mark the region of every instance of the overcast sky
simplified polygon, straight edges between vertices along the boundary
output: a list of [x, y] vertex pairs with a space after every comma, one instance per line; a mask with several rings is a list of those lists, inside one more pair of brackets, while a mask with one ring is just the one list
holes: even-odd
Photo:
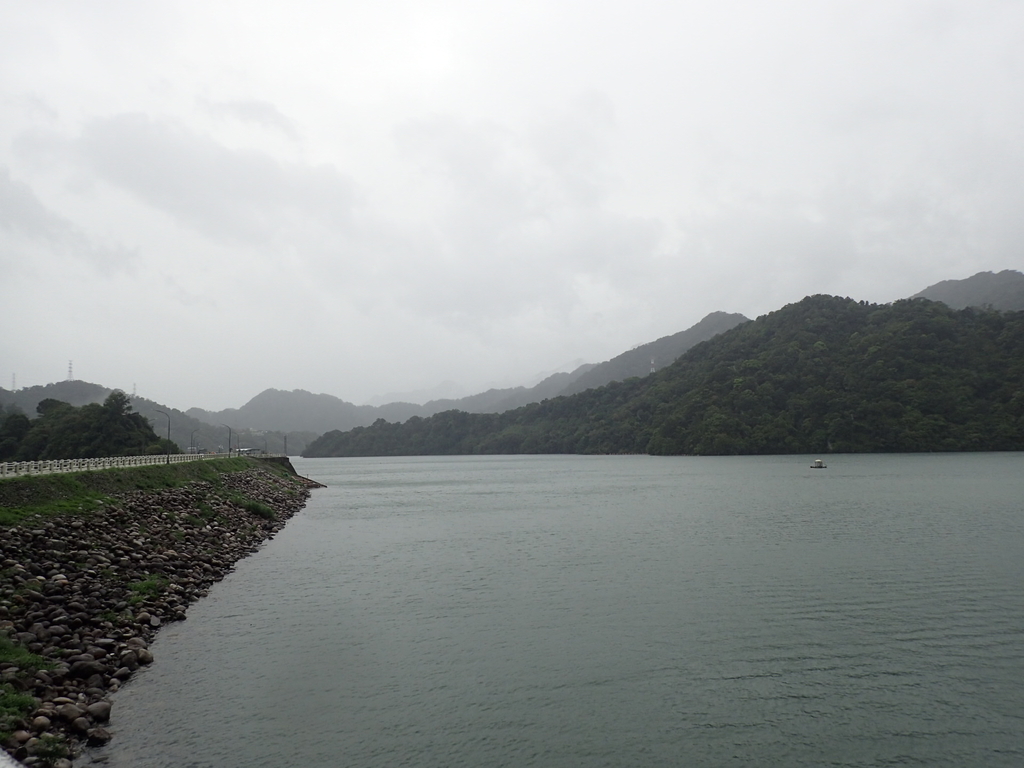
[[940, 280], [1024, 265], [1024, 2], [621, 1], [411, 2], [64, 2], [0, 0], [0, 386], [26, 386], [62, 380], [72, 359], [75, 377], [140, 394], [182, 409], [237, 407], [267, 387], [329, 393], [353, 401], [455, 381], [467, 392], [521, 383], [578, 359], [599, 363], [635, 345], [687, 328], [715, 309], [755, 316], [817, 292], [887, 303]]

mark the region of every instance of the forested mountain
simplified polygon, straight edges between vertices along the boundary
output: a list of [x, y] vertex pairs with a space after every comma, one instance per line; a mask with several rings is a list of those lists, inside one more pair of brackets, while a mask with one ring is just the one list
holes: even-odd
[[687, 330], [636, 347], [592, 368], [578, 377], [558, 394], [568, 395], [604, 385], [613, 381], [620, 381], [633, 377], [642, 377], [649, 374], [652, 364], [657, 371], [670, 364], [692, 347], [749, 320], [741, 314], [733, 314], [722, 312], [713, 312]]
[[922, 299], [876, 305], [830, 296], [813, 296], [737, 327], [691, 349], [671, 365], [653, 375], [617, 383], [498, 414], [474, 414], [452, 411], [395, 425], [381, 420], [369, 427], [327, 433], [312, 444], [304, 455], [327, 456], [504, 453], [594, 453], [731, 454], [1024, 449], [1024, 314], [954, 308]]
[[172, 453], [180, 452], [177, 446], [157, 436], [146, 419], [133, 411], [131, 399], [118, 389], [107, 396], [102, 405], [91, 403], [78, 407], [53, 399], [45, 399], [37, 404], [38, 418], [30, 420], [25, 414], [12, 408], [0, 413], [0, 461], [24, 461]]
[[929, 287], [910, 298], [925, 298], [942, 302], [954, 308], [976, 307], [1015, 311], [1024, 310], [1024, 273], [1012, 270], [1004, 270], [998, 273], [981, 272], [962, 280], [945, 280]]

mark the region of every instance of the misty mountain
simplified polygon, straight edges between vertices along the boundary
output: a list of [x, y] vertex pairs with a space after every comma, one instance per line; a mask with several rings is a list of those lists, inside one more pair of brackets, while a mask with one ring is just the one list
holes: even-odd
[[1014, 270], [1004, 270], [997, 273], [986, 271], [961, 280], [945, 280], [928, 287], [911, 297], [940, 301], [955, 309], [961, 309], [967, 307], [987, 307], [998, 310], [1011, 311], [1024, 310], [1024, 274]]
[[236, 429], [275, 430], [291, 430], [320, 433], [328, 429], [347, 429], [371, 423], [378, 418], [403, 421], [413, 415], [421, 415], [423, 407], [409, 403], [392, 403], [381, 406], [357, 405], [328, 394], [316, 394], [303, 390], [286, 391], [271, 388], [259, 393], [240, 408], [213, 412], [197, 408], [189, 409], [188, 414], [211, 423], [224, 423]]
[[329, 394], [316, 394], [303, 390], [289, 391], [270, 389], [260, 393], [240, 408], [213, 412], [197, 408], [189, 409], [188, 414], [205, 422], [259, 430], [295, 430], [320, 434], [332, 430], [344, 431], [372, 424], [379, 419], [391, 422], [402, 422], [414, 416], [425, 418], [444, 411], [457, 410], [469, 413], [499, 413], [543, 400], [606, 384], [612, 381], [649, 374], [651, 358], [659, 367], [669, 364], [690, 347], [748, 320], [743, 315], [714, 312], [684, 331], [637, 347], [605, 363], [581, 365], [572, 371], [552, 374], [532, 387], [497, 388], [465, 397], [433, 400], [421, 405], [397, 401], [379, 406], [353, 404]]
[[414, 415], [426, 417], [448, 410], [460, 410], [469, 413], [499, 413], [562, 395], [568, 395], [628, 378], [647, 376], [650, 372], [652, 358], [657, 369], [671, 363], [691, 347], [748, 320], [746, 316], [715, 311], [687, 330], [638, 346], [603, 363], [581, 365], [571, 372], [560, 372], [550, 375], [534, 386], [495, 389], [462, 398], [430, 401], [423, 406], [423, 411]]
[[457, 399], [432, 401], [424, 405], [425, 412], [417, 415], [425, 416], [454, 409], [472, 413], [497, 413], [531, 403], [558, 396], [580, 376], [595, 367], [594, 364], [584, 364], [570, 372], [553, 373], [531, 388], [523, 386], [510, 388], [491, 389], [485, 392]]
[[456, 400], [436, 401], [427, 404], [432, 412], [428, 415], [454, 409], [474, 413], [499, 413], [558, 396], [569, 395], [617, 381], [649, 375], [653, 358], [656, 370], [668, 365], [693, 346], [749, 320], [741, 314], [713, 312], [688, 329], [633, 348], [603, 363], [582, 365], [570, 372], [556, 373], [544, 379], [535, 386], [496, 390]]
[[430, 388], [401, 392], [391, 392], [381, 395], [377, 395], [367, 400], [364, 405], [379, 406], [396, 402], [404, 402], [420, 404], [433, 400], [444, 399], [448, 400], [455, 399], [465, 396], [465, 389], [460, 385], [452, 381], [445, 381]]
[[562, 395], [582, 377], [603, 364], [584, 364], [569, 372], [563, 372], [552, 374], [531, 388], [523, 388], [522, 393], [514, 392], [498, 403], [496, 408], [490, 412], [501, 412], [534, 402], [538, 402]]
[[0, 387], [0, 406], [13, 406], [31, 418], [37, 416], [36, 407], [43, 399], [54, 399], [76, 407], [96, 403], [102, 403], [113, 390], [99, 385], [77, 380], [70, 380], [43, 385], [24, 387], [12, 392]]
[[692, 347], [749, 320], [741, 314], [733, 314], [722, 312], [713, 312], [688, 329], [636, 347], [592, 368], [578, 376], [558, 394], [569, 395], [589, 389], [599, 387], [614, 381], [622, 381], [628, 378], [650, 375], [652, 364], [656, 371], [669, 365]]
[[240, 426], [225, 420], [206, 420], [196, 417], [191, 411], [183, 412], [135, 395], [131, 400], [135, 409], [150, 421], [158, 435], [165, 436], [168, 423], [167, 418], [160, 410], [170, 414], [171, 439], [184, 449], [193, 444], [201, 449], [216, 451], [226, 450], [228, 443], [228, 431], [224, 424], [231, 427], [232, 448], [248, 448], [277, 453], [287, 452], [294, 455], [300, 452], [321, 432], [296, 429], [271, 429]]
[[316, 394], [303, 390], [286, 390], [268, 389], [258, 394], [240, 408], [209, 411], [197, 408], [189, 409], [188, 414], [209, 423], [223, 423], [238, 429], [247, 428], [260, 430], [292, 428], [319, 434], [332, 429], [346, 430], [371, 424], [379, 419], [401, 422], [413, 416], [426, 417], [446, 410], [457, 409], [476, 413], [506, 410], [500, 405], [517, 397], [528, 397], [526, 387], [496, 389], [463, 398], [436, 400], [420, 405], [412, 403], [396, 402], [379, 406], [357, 405], [328, 394]]
[[[156, 434], [162, 438], [167, 437], [168, 419], [165, 413], [170, 415], [170, 439], [184, 451], [191, 445], [210, 450], [227, 449], [228, 433], [221, 423], [226, 423], [234, 429], [232, 447], [266, 449], [272, 452], [284, 452], [286, 435], [288, 452], [294, 454], [301, 452], [323, 430], [267, 430], [256, 432], [234, 423], [215, 419], [205, 420], [193, 414], [184, 412], [134, 394], [130, 399], [133, 410], [148, 420]], [[36, 407], [44, 399], [54, 399], [76, 407], [103, 403], [113, 389], [96, 384], [77, 380], [73, 380], [22, 388], [14, 392], [0, 388], [0, 407], [16, 408], [33, 420], [37, 417]]]

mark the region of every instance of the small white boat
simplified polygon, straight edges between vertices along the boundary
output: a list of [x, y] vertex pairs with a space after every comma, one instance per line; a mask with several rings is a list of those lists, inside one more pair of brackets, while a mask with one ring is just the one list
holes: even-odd
[[822, 459], [815, 459], [809, 468], [816, 469], [822, 469], [827, 468], [827, 466]]

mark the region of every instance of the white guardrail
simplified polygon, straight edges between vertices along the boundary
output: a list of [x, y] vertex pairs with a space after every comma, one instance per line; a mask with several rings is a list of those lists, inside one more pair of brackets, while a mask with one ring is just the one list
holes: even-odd
[[[173, 454], [76, 459], [47, 460], [24, 462], [0, 462], [0, 479], [19, 476], [90, 471], [114, 468], [185, 462], [229, 457], [228, 453], [212, 454], [189, 454]], [[260, 458], [279, 456], [284, 454], [243, 454]], [[231, 457], [238, 456], [237, 452], [231, 452]]]

